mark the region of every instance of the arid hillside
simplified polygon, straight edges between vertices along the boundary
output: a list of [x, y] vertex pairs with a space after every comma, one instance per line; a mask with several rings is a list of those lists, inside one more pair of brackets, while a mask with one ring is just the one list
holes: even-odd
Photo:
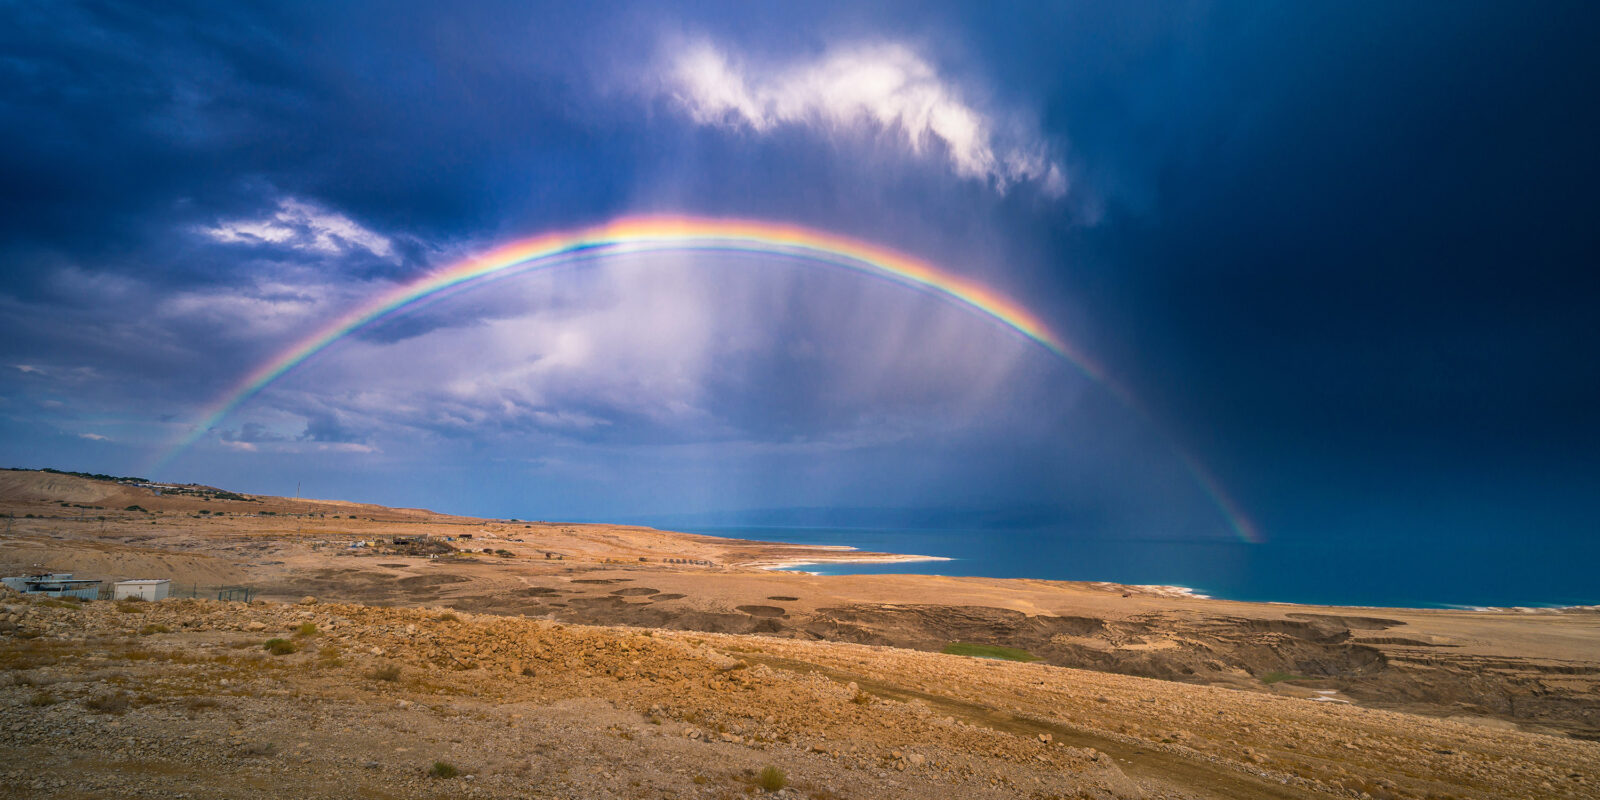
[[[634, 527], [483, 519], [341, 502], [246, 496], [208, 487], [149, 488], [56, 474], [0, 471], [0, 572], [69, 571], [88, 578], [171, 578], [177, 594], [209, 599], [120, 608], [107, 601], [69, 607], [11, 600], [15, 626], [5, 641], [15, 708], [29, 716], [75, 714], [84, 726], [104, 723], [86, 703], [133, 680], [152, 701], [112, 720], [202, 718], [154, 688], [213, 669], [186, 661], [195, 647], [228, 658], [274, 691], [231, 692], [216, 702], [247, 709], [230, 717], [229, 736], [249, 738], [265, 702], [298, 729], [361, 739], [371, 726], [336, 724], [283, 700], [277, 690], [365, 706], [378, 691], [461, 726], [452, 757], [472, 762], [474, 781], [423, 779], [380, 757], [374, 782], [405, 796], [486, 786], [529, 754], [482, 748], [488, 729], [604, 715], [574, 701], [598, 697], [631, 714], [697, 728], [702, 736], [671, 744], [698, 753], [713, 714], [749, 706], [778, 721], [785, 704], [822, 717], [786, 743], [752, 727], [717, 745], [803, 745], [783, 769], [816, 777], [805, 790], [818, 797], [928, 796], [993, 791], [998, 796], [1115, 796], [1132, 785], [1151, 796], [1303, 796], [1307, 793], [1409, 797], [1558, 796], [1592, 784], [1600, 722], [1600, 617], [1593, 609], [1452, 611], [1315, 607], [1206, 600], [1163, 587], [920, 576], [826, 577], [762, 569], [775, 563], [898, 556], [738, 541]], [[735, 706], [716, 706], [714, 690], [689, 707], [669, 703], [701, 679], [565, 654], [567, 646], [529, 643], [582, 635], [688, 647], [672, 659], [706, 659], [722, 683], [756, 675], [858, 684], [835, 719], [825, 695], [744, 694]], [[944, 744], [941, 757], [915, 748], [930, 734], [894, 719], [881, 742], [893, 757], [856, 758], [830, 742], [859, 743], [862, 709], [931, 709], [1002, 745]], [[765, 750], [719, 765], [722, 784], [657, 785], [609, 759], [599, 741], [656, 741], [637, 736], [588, 739], [576, 721], [572, 740], [592, 743], [552, 757], [656, 787], [619, 796], [687, 796], [748, 786]], [[1005, 747], [1040, 735], [1109, 756], [1060, 753], [1076, 766], [1033, 775]], [[946, 773], [917, 796], [901, 774], [959, 752], [999, 762]], [[83, 684], [73, 701], [30, 706], [32, 685], [103, 672], [60, 682]], [[215, 602], [221, 587], [246, 587], [268, 606]], [[434, 690], [475, 700], [446, 714], [423, 700]], [[1443, 759], [1471, 750], [1426, 741], [1478, 741], [1484, 760]], [[274, 636], [293, 642], [297, 652], [275, 657], [255, 649]], [[593, 796], [607, 781], [593, 781], [539, 796]], [[243, 776], [292, 755], [276, 749], [267, 759], [237, 762]], [[946, 650], [1036, 659], [1023, 664], [942, 654]], [[392, 682], [363, 677], [392, 661], [407, 678]], [[303, 755], [320, 759], [335, 741], [307, 736]], [[640, 708], [626, 699], [634, 689], [660, 693]], [[314, 637], [284, 636], [305, 620], [318, 628]], [[1528, 757], [1527, 775], [1495, 771]], [[1081, 774], [1093, 779], [1051, 784], [1052, 776]], [[531, 710], [501, 712], [511, 696]], [[217, 765], [239, 754], [222, 749]]]
[[297, 797], [734, 797], [763, 792], [761, 772], [771, 766], [768, 788], [786, 797], [1287, 798], [1329, 796], [1391, 798], [1589, 797], [1600, 778], [1600, 744], [1308, 700], [1029, 664], [829, 642], [584, 626], [436, 609], [395, 609], [302, 600], [294, 604], [170, 600], [157, 603], [72, 603], [7, 597], [0, 615], [0, 705], [10, 723], [0, 737], [7, 785], [26, 797], [238, 796], [262, 789]]

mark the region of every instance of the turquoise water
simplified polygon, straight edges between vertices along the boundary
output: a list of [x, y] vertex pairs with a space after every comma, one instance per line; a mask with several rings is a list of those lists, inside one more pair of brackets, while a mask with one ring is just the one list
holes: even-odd
[[690, 531], [726, 537], [821, 545], [845, 545], [868, 551], [944, 556], [952, 561], [884, 564], [833, 564], [804, 566], [797, 569], [825, 574], [925, 574], [1180, 585], [1206, 595], [1227, 599], [1322, 604], [1410, 607], [1589, 605], [1600, 603], [1600, 544], [1542, 545], [1525, 541], [1425, 543], [1397, 541], [1366, 543], [1333, 542], [1252, 544], [1230, 541], [1120, 540], [1076, 537], [1059, 529], [1013, 530], [908, 530], [772, 527], [699, 527]]

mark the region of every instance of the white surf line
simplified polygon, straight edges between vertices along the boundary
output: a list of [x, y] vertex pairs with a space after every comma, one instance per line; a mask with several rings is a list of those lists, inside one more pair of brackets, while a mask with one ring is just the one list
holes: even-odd
[[867, 557], [865, 553], [862, 557], [851, 557], [823, 558], [813, 557], [802, 559], [778, 559], [747, 562], [742, 565], [766, 570], [782, 570], [805, 566], [817, 566], [846, 563], [875, 564], [950, 561], [955, 560], [948, 557], [894, 554], [881, 557]]

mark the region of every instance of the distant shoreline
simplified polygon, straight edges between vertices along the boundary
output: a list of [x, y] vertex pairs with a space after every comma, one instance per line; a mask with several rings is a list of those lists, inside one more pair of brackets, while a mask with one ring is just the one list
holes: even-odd
[[[1219, 545], [1229, 547], [1256, 548], [1231, 542], [1109, 543], [1102, 541], [1083, 542], [1083, 558], [1038, 562], [1015, 559], [1015, 543], [992, 560], [987, 547], [975, 547], [971, 540], [949, 540], [947, 530], [922, 531], [852, 527], [804, 526], [711, 526], [683, 532], [701, 536], [757, 542], [779, 551], [746, 564], [754, 568], [800, 572], [823, 576], [884, 574], [891, 565], [952, 562], [955, 567], [907, 567], [906, 574], [979, 577], [1002, 580], [1037, 580], [1124, 587], [1140, 592], [1199, 599], [1294, 606], [1333, 606], [1370, 609], [1454, 610], [1528, 614], [1595, 611], [1600, 605], [1580, 592], [1553, 600], [1536, 600], [1537, 593], [1482, 598], [1481, 602], [1436, 599], [1461, 595], [1449, 591], [1401, 593], [1377, 592], [1370, 586], [1344, 586], [1345, 578], [1339, 576], [1336, 587], [1325, 577], [1308, 576], [1309, 585], [1285, 586], [1281, 582], [1229, 581], [1223, 572], [1211, 576], [1208, 569], [1160, 569], [1171, 548]], [[900, 548], [917, 553], [921, 545], [940, 548], [950, 556], [899, 555]], [[786, 557], [783, 548], [807, 551], [804, 557]], [[928, 542], [916, 538], [925, 533], [933, 537]], [[1146, 558], [1157, 568], [1146, 571]], [[1110, 552], [1118, 558], [1108, 562]]]

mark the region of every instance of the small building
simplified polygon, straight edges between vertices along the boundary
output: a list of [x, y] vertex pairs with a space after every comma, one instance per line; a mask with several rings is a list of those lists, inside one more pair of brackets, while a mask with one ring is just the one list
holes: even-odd
[[82, 600], [96, 600], [99, 595], [101, 581], [96, 579], [74, 579], [71, 573], [50, 573], [41, 575], [8, 577], [0, 580], [6, 586], [26, 594], [41, 595], [51, 597], [70, 597]]
[[135, 599], [149, 601], [158, 601], [168, 598], [170, 591], [170, 579], [135, 579], [113, 582], [113, 600], [119, 600]]
[[25, 576], [16, 576], [0, 578], [0, 584], [20, 593], [28, 591], [27, 585], [33, 581], [43, 579], [71, 579], [72, 573], [42, 573], [37, 575]]

